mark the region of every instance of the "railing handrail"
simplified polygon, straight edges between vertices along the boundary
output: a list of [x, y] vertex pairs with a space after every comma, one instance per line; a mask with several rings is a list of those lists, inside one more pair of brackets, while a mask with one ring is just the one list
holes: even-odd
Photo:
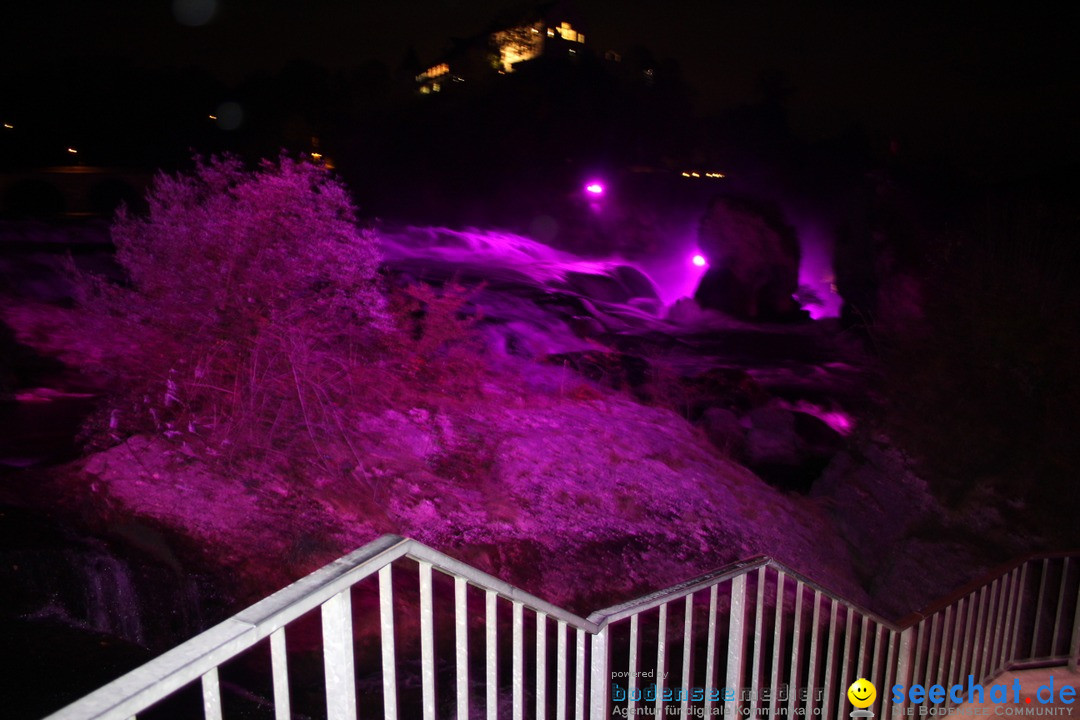
[[354, 584], [356, 576], [369, 568], [372, 572], [404, 555], [411, 541], [392, 535], [385, 535], [300, 579], [211, 628], [49, 716], [49, 720], [62, 720], [110, 713], [109, 717], [128, 717], [199, 678], [229, 658], [253, 645], [289, 621], [317, 607], [343, 589]]
[[600, 629], [596, 624], [520, 589], [496, 577], [411, 539], [387, 534], [311, 573], [68, 706], [49, 716], [46, 720], [64, 720], [109, 711], [119, 717], [126, 717], [197, 679], [229, 658], [250, 647], [293, 620], [318, 607], [348, 587], [403, 557], [429, 563], [440, 571], [461, 576], [477, 587], [495, 592], [509, 600], [521, 603], [593, 635]]
[[905, 629], [911, 627], [941, 611], [975, 591], [990, 584], [995, 579], [1002, 577], [1032, 561], [1076, 557], [1080, 557], [1080, 550], [1070, 550], [1027, 554], [998, 565], [983, 573], [944, 597], [935, 600], [922, 609], [910, 613], [894, 623], [899, 629]]
[[784, 564], [766, 555], [761, 555], [745, 560], [737, 561], [721, 568], [668, 588], [656, 591], [614, 606], [596, 611], [589, 615], [589, 620], [601, 627], [629, 616], [678, 599], [716, 583], [721, 582], [765, 566], [772, 568], [873, 621], [891, 631], [900, 632], [916, 625], [959, 599], [1005, 575], [1027, 562], [1038, 560], [1080, 556], [1080, 550], [1045, 553], [1032, 553], [1015, 560], [996, 566], [943, 598], [935, 600], [925, 608], [910, 613], [895, 621], [887, 619], [877, 613], [849, 600]]
[[414, 559], [430, 563], [434, 568], [447, 573], [461, 576], [474, 585], [483, 589], [494, 591], [508, 600], [521, 603], [534, 610], [538, 610], [555, 619], [564, 621], [570, 626], [594, 634], [600, 630], [600, 626], [590, 619], [586, 619], [516, 587], [496, 577], [411, 539], [406, 539], [408, 546], [405, 554]]
[[600, 610], [584, 618], [518, 588], [494, 576], [411, 539], [386, 534], [302, 578], [213, 627], [49, 716], [45, 720], [74, 720], [88, 717], [128, 718], [201, 677], [299, 617], [315, 609], [362, 580], [404, 556], [525, 606], [595, 637], [612, 623], [768, 566], [891, 631], [899, 633], [909, 629], [959, 599], [991, 583], [1032, 560], [1077, 556], [1075, 552], [1030, 555], [994, 569], [920, 612], [913, 613], [896, 623], [844, 598], [766, 555], [739, 561], [671, 587]]

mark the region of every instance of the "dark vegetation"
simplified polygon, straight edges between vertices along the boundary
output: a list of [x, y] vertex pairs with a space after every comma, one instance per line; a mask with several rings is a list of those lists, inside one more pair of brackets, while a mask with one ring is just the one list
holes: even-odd
[[955, 229], [935, 235], [922, 260], [925, 320], [884, 334], [881, 338], [889, 407], [888, 424], [901, 444], [921, 460], [926, 477], [947, 501], [956, 504], [989, 487], [1004, 500], [1018, 528], [1036, 528], [1051, 535], [1050, 545], [1071, 546], [1076, 544], [1075, 522], [1080, 506], [1075, 484], [1080, 460], [1077, 369], [1080, 365], [1080, 300], [1075, 287], [1080, 267], [1080, 224], [1075, 187], [1035, 185], [999, 189], [969, 206]]

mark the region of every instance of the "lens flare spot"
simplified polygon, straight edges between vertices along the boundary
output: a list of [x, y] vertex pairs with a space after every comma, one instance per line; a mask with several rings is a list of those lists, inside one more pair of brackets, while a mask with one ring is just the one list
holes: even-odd
[[221, 103], [217, 108], [215, 114], [215, 121], [220, 129], [228, 131], [235, 130], [240, 127], [244, 119], [244, 115], [243, 110], [240, 104], [232, 101]]
[[591, 195], [598, 196], [604, 193], [604, 188], [602, 184], [598, 182], [591, 182], [585, 186], [585, 191]]
[[179, 23], [191, 27], [196, 27], [204, 25], [210, 21], [216, 13], [217, 7], [217, 0], [174, 0], [172, 7], [174, 16]]
[[694, 254], [691, 260], [692, 264], [698, 267], [705, 267], [707, 263], [706, 259], [703, 255], [699, 254]]

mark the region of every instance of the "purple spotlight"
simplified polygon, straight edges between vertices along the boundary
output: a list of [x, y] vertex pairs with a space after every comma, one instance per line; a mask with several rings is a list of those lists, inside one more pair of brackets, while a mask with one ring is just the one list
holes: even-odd
[[596, 196], [603, 194], [604, 188], [602, 184], [598, 182], [592, 182], [585, 186], [585, 191], [590, 194]]
[[698, 267], [703, 267], [707, 264], [707, 260], [703, 255], [699, 254], [695, 254], [692, 258], [691, 262]]

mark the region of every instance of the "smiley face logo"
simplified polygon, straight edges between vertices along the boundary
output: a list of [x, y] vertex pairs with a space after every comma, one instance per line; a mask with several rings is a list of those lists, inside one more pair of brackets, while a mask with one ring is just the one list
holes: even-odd
[[847, 694], [849, 700], [854, 707], [861, 709], [869, 707], [876, 700], [876, 689], [874, 685], [864, 678], [860, 678], [853, 683], [849, 688]]

